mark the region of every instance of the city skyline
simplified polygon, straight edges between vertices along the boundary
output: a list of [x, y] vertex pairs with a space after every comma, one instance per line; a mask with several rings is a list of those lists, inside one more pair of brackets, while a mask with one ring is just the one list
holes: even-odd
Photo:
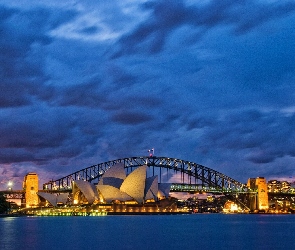
[[101, 1], [94, 3], [90, 1], [76, 2], [68, 0], [62, 1], [3, 0], [0, 6], [0, 88], [0, 190], [5, 189], [10, 180], [17, 189], [21, 187], [23, 177], [29, 172], [36, 172], [40, 177], [40, 183], [44, 183], [98, 163], [125, 157], [149, 155], [152, 148], [156, 156], [172, 157], [197, 163], [225, 174], [241, 182], [246, 182], [249, 177], [264, 176], [267, 180], [274, 179], [295, 180], [294, 158], [295, 154], [295, 45], [295, 2], [290, 0], [226, 1], [211, 0], [193, 1]]

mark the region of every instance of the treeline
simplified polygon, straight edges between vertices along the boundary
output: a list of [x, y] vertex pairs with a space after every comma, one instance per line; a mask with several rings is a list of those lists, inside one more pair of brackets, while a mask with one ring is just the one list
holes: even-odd
[[0, 214], [6, 213], [8, 211], [9, 207], [9, 202], [7, 202], [5, 196], [4, 198], [3, 194], [0, 194]]

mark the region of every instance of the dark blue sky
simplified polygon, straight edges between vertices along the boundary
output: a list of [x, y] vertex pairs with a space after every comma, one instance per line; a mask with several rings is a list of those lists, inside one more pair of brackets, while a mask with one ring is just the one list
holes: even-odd
[[154, 147], [155, 155], [171, 157], [192, 161], [214, 169], [242, 182], [246, 182], [249, 177], [263, 176], [268, 179], [273, 178], [289, 179], [295, 172], [295, 2], [291, 0], [227, 0], [171, 1], [167, 0], [145, 1], [116, 0], [112, 1], [71, 1], [2, 0], [0, 11], [0, 189], [6, 188], [7, 181], [12, 180], [19, 189], [24, 176], [27, 172], [38, 172], [41, 184], [94, 164], [123, 157], [147, 155], [147, 150]]

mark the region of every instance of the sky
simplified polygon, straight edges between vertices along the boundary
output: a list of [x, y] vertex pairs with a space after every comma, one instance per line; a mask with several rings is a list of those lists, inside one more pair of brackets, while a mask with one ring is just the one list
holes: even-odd
[[2, 0], [0, 7], [0, 190], [6, 189], [8, 181], [13, 181], [15, 189], [21, 189], [24, 176], [29, 172], [37, 172], [40, 184], [56, 179], [92, 165], [119, 158], [148, 155], [148, 149], [155, 148], [155, 156], [176, 158], [194, 162], [216, 170], [246, 184], [248, 178], [261, 176], [270, 179], [295, 180], [295, 126], [295, 0], [137, 0], [90, 1], [58, 0]]

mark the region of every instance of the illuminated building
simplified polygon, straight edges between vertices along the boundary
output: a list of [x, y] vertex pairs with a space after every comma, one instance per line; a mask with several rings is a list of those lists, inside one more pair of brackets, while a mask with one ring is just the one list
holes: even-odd
[[125, 172], [123, 163], [118, 163], [107, 170], [101, 178], [96, 186], [86, 181], [78, 180], [73, 181], [72, 190], [74, 204], [85, 204], [92, 205], [92, 208], [101, 212], [106, 211], [110, 213], [158, 213], [177, 212], [176, 200], [168, 199], [170, 188], [170, 184], [168, 183], [158, 184], [158, 176], [147, 177], [147, 167], [146, 165], [138, 167], [127, 176]]
[[43, 206], [51, 205], [57, 209], [61, 209], [61, 205], [70, 205], [73, 213], [79, 212], [83, 211], [90, 214], [95, 213], [121, 214], [132, 213], [153, 214], [166, 213], [188, 213], [187, 209], [177, 207], [177, 199], [169, 197], [171, 183], [158, 183], [158, 176], [147, 177], [147, 165], [140, 166], [136, 168], [130, 173], [126, 175], [123, 163], [117, 163], [108, 169], [101, 177], [96, 185], [87, 181], [82, 180], [76, 180], [72, 181], [72, 194], [66, 193], [54, 194], [39, 190], [38, 194], [42, 202], [46, 201]]
[[280, 192], [281, 186], [281, 182], [277, 180], [270, 180], [268, 183], [268, 192], [270, 192], [275, 193]]
[[38, 175], [35, 173], [28, 173], [24, 178], [23, 184], [23, 188], [25, 192], [26, 207], [28, 208], [30, 207], [34, 207], [38, 206], [39, 202], [39, 198], [37, 194], [38, 190]]
[[91, 204], [98, 200], [99, 196], [96, 188], [94, 185], [94, 184], [81, 180], [77, 180], [72, 183], [72, 187], [73, 199], [74, 204], [78, 204], [78, 202], [85, 204]]
[[159, 196], [163, 197], [168, 197], [170, 188], [170, 184], [164, 185], [166, 184], [158, 185], [158, 176], [146, 177], [147, 166], [146, 165], [138, 167], [127, 176], [125, 172], [123, 163], [118, 163], [106, 171], [100, 180], [97, 186], [85, 181], [77, 180], [73, 182], [73, 191], [74, 201], [82, 203], [92, 204], [96, 201], [107, 203], [120, 202], [132, 204], [142, 204], [148, 201], [157, 201]]
[[268, 192], [276, 193], [280, 193], [289, 192], [291, 188], [291, 184], [290, 183], [286, 181], [270, 180], [267, 184], [268, 188]]
[[291, 188], [291, 184], [290, 183], [286, 181], [282, 181], [281, 184], [281, 192], [288, 192], [290, 189]]
[[223, 212], [226, 213], [237, 213], [238, 211], [238, 205], [232, 201], [227, 201], [224, 205], [224, 207]]
[[[51, 205], [55, 207], [59, 204], [61, 204], [65, 205], [67, 203], [68, 197], [69, 196], [68, 193], [56, 194], [58, 195], [44, 192], [38, 192], [37, 195], [42, 198], [46, 200], [47, 203], [50, 203], [48, 204], [44, 204], [47, 205], [51, 204]], [[41, 203], [42, 205], [42, 202]]]
[[257, 191], [257, 195], [250, 195], [250, 209], [253, 210], [257, 210], [255, 209], [262, 210], [268, 210], [269, 207], [268, 202], [268, 188], [266, 180], [264, 177], [258, 177], [256, 178], [252, 178], [248, 179], [248, 181], [247, 185], [250, 189], [255, 190]]

